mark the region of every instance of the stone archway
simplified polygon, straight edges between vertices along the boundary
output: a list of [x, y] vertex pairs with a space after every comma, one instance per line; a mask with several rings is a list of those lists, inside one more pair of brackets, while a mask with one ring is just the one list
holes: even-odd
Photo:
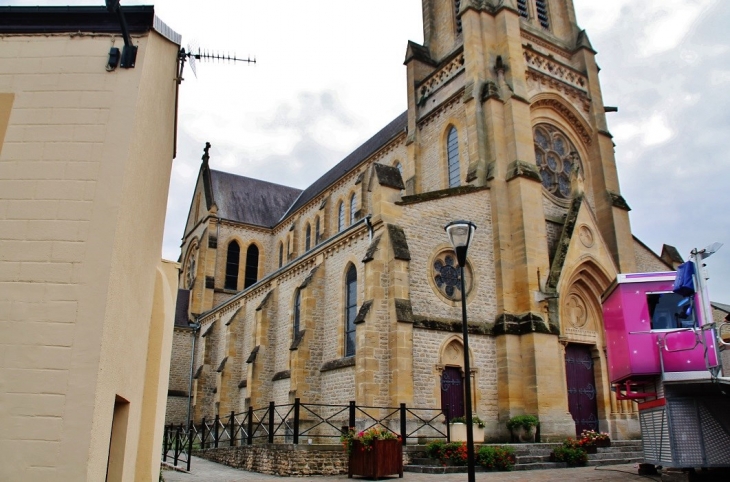
[[[461, 338], [454, 336], [444, 342], [440, 351], [437, 369], [438, 377], [436, 381], [438, 388], [439, 395], [437, 399], [440, 403], [442, 409], [448, 409], [450, 418], [464, 415], [464, 409], [465, 405], [464, 400], [464, 348]], [[476, 370], [472, 368], [471, 372], [472, 396], [472, 406], [476, 408], [476, 395], [475, 374]]]
[[591, 258], [580, 263], [573, 272], [561, 298], [560, 312], [561, 332], [560, 340], [563, 347], [565, 364], [566, 388], [570, 413], [576, 423], [577, 430], [585, 428], [611, 432], [614, 437], [618, 435], [614, 421], [618, 418], [633, 415], [632, 406], [625, 407], [616, 403], [615, 397], [611, 394], [606, 362], [604, 329], [600, 299], [602, 294], [610, 284], [610, 278]]

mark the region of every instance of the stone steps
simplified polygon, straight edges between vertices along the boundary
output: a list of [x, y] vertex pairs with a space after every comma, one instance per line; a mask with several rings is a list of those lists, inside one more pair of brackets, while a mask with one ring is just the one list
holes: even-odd
[[[562, 463], [550, 462], [549, 457], [553, 449], [561, 445], [557, 443], [538, 443], [534, 444], [499, 444], [514, 447], [516, 458], [515, 470], [538, 470], [560, 468], [565, 468], [568, 464]], [[611, 447], [599, 447], [597, 453], [588, 455], [588, 466], [596, 466], [626, 464], [643, 462], [643, 450], [641, 441], [617, 441], [612, 443]], [[437, 460], [417, 457], [412, 459], [410, 464], [403, 467], [405, 472], [441, 474], [456, 473], [465, 473], [468, 468], [451, 466], [443, 467]], [[481, 467], [477, 466], [475, 471], [485, 471]]]

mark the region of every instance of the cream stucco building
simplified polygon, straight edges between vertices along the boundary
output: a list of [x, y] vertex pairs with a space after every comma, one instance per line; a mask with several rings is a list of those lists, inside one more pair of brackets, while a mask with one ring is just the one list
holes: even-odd
[[[583, 427], [609, 431], [617, 439], [639, 436], [635, 407], [610, 393], [599, 297], [619, 272], [670, 270], [670, 266], [632, 236], [628, 205], [621, 195], [611, 134], [608, 130], [595, 57], [588, 35], [578, 26], [572, 0], [423, 0], [424, 45], [409, 43], [406, 50], [407, 90], [406, 111], [303, 191], [213, 170], [206, 149], [183, 238], [181, 286], [190, 290], [189, 320], [198, 323], [192, 397], [194, 419], [262, 407], [269, 402], [347, 403], [371, 406], [449, 407], [453, 416], [463, 410], [462, 377], [472, 377], [475, 411], [485, 422], [488, 439], [507, 439], [506, 420], [521, 413], [539, 415], [543, 440], [572, 436]], [[462, 372], [461, 299], [453, 255], [442, 227], [455, 219], [467, 219], [479, 226], [468, 256], [467, 297], [470, 326], [471, 374]], [[190, 343], [174, 355], [173, 364], [188, 367]], [[187, 389], [182, 380], [170, 403], [183, 407]]]
[[110, 49], [123, 47], [118, 18], [103, 7], [0, 7], [0, 426], [0, 481], [158, 481], [162, 423], [164, 416], [178, 270], [178, 264], [160, 260], [163, 227], [173, 151], [177, 61], [179, 37], [157, 19], [151, 6], [125, 9], [132, 42], [138, 49], [133, 69], [110, 65]]

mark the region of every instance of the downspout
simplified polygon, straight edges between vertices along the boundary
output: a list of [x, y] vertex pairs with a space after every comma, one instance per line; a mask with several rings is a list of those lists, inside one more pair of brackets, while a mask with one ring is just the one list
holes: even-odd
[[200, 328], [200, 321], [195, 323], [189, 323], [190, 328], [192, 328], [192, 346], [190, 360], [189, 385], [188, 396], [188, 403], [186, 425], [186, 429], [190, 429], [191, 419], [192, 388], [193, 386], [193, 376], [195, 353], [196, 342], [197, 338], [197, 333]]

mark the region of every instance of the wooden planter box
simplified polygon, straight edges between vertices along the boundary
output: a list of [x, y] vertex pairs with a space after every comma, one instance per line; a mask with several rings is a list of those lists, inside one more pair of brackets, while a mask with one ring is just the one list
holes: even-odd
[[[450, 441], [453, 442], [467, 441], [466, 424], [456, 422], [458, 423], [450, 423]], [[484, 427], [480, 427], [476, 424], [472, 424], [473, 435], [474, 443], [479, 443], [479, 444], [484, 442]]]
[[369, 447], [365, 447], [358, 441], [354, 441], [349, 458], [348, 479], [355, 475], [378, 479], [385, 476], [397, 474], [403, 478], [402, 447], [400, 440], [375, 440]]
[[600, 439], [595, 441], [595, 445], [598, 447], [611, 447], [611, 441], [610, 439], [606, 439], [604, 440]]

